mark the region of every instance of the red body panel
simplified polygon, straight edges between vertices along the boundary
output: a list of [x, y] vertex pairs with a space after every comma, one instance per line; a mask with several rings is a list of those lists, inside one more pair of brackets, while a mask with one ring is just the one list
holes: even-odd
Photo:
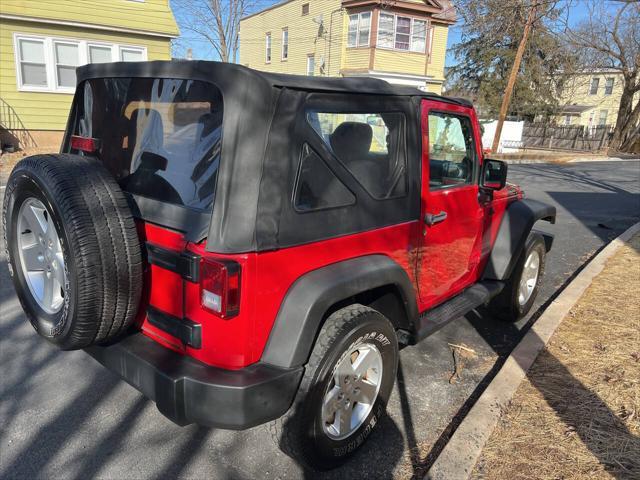
[[[186, 347], [178, 340], [150, 324], [146, 318], [142, 322], [142, 332], [166, 346], [208, 364], [230, 369], [238, 369], [259, 361], [282, 302], [291, 286], [306, 273], [340, 261], [371, 254], [387, 255], [401, 266], [414, 284], [419, 311], [423, 311], [451, 296], [477, 280], [483, 270], [507, 203], [518, 194], [509, 187], [495, 193], [493, 201], [486, 204], [479, 204], [477, 185], [431, 193], [428, 188], [428, 155], [423, 155], [423, 172], [422, 219], [426, 212], [437, 213], [441, 210], [447, 211], [449, 217], [446, 222], [427, 229], [422, 221], [409, 222], [366, 232], [274, 251], [233, 255], [219, 255], [205, 251], [205, 244], [188, 244], [181, 234], [148, 223], [139, 225], [142, 240], [178, 252], [188, 250], [206, 258], [236, 261], [241, 267], [240, 310], [238, 316], [225, 320], [201, 307], [199, 284], [183, 280], [178, 274], [154, 265], [146, 269], [146, 304], [165, 312], [180, 318], [187, 318], [202, 325], [202, 346], [198, 349]], [[480, 134], [473, 109], [444, 103], [437, 109], [460, 110], [472, 117], [477, 141], [478, 154], [481, 159]], [[425, 121], [428, 105], [423, 108], [423, 132], [428, 132]], [[425, 239], [424, 230], [429, 230]]]
[[[484, 210], [478, 199], [479, 188], [477, 184], [433, 190], [430, 186], [429, 141], [428, 115], [430, 110], [449, 111], [469, 116], [475, 132], [475, 138], [479, 139], [478, 123], [473, 109], [438, 101], [423, 100], [421, 106], [421, 117], [423, 138], [421, 216], [446, 212], [447, 217], [445, 221], [423, 229], [422, 241], [418, 261], [418, 284], [422, 306], [428, 308], [442, 302], [476, 281], [479, 275], [478, 268], [480, 263]], [[482, 157], [481, 142], [475, 141], [476, 155], [481, 165]]]

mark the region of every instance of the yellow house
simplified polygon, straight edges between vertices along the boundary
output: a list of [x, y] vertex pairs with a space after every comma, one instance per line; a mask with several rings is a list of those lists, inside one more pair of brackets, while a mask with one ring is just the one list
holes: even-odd
[[594, 71], [574, 74], [565, 79], [563, 87], [559, 94], [561, 108], [560, 115], [554, 119], [559, 123], [565, 125], [598, 126], [615, 125], [618, 115], [619, 105], [623, 89], [623, 75], [619, 71], [603, 69]]
[[0, 0], [0, 132], [3, 142], [15, 143], [17, 139], [23, 146], [58, 147], [65, 127], [75, 87], [75, 68], [86, 63], [121, 61], [165, 60], [171, 58], [170, 41], [180, 33], [167, 0]]
[[366, 76], [380, 78], [392, 83], [416, 86], [440, 94], [442, 89], [448, 28], [455, 22], [455, 11], [450, 0], [286, 0], [242, 19], [240, 23], [240, 63], [255, 69], [272, 72], [308, 75], [341, 76]]

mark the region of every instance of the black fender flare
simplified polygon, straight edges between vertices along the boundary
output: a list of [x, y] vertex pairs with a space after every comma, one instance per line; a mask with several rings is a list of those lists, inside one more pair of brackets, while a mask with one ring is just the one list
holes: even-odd
[[[543, 220], [555, 224], [556, 214], [556, 207], [533, 199], [524, 199], [511, 203], [507, 208], [503, 217], [488, 261], [483, 274], [483, 280], [504, 280], [508, 279], [525, 245], [528, 236], [537, 220]], [[551, 247], [552, 237], [545, 234], [545, 242], [548, 251]]]
[[405, 327], [414, 322], [418, 315], [414, 286], [403, 268], [389, 257], [382, 255], [367, 255], [329, 265], [305, 274], [294, 282], [289, 289], [281, 305], [260, 362], [287, 368], [297, 367], [306, 364], [325, 315], [332, 305], [369, 290], [389, 285], [396, 286], [401, 295], [408, 318]]

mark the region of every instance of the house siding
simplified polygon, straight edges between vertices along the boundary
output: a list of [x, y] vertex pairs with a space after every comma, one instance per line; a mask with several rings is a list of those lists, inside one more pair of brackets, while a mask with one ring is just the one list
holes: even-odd
[[66, 123], [73, 95], [68, 93], [36, 92], [18, 90], [14, 40], [14, 34], [23, 34], [46, 37], [88, 40], [143, 47], [147, 49], [147, 60], [166, 60], [171, 58], [170, 43], [168, 38], [104, 31], [19, 21], [0, 19], [0, 97], [12, 106], [27, 130], [64, 130]]
[[[589, 126], [591, 121], [591, 125], [598, 125], [600, 121], [600, 111], [607, 110], [607, 125], [615, 125], [618, 115], [619, 105], [623, 90], [623, 84], [624, 80], [622, 74], [617, 72], [597, 72], [599, 73], [582, 74], [576, 75], [567, 81], [560, 96], [560, 105], [581, 105], [589, 108], [577, 115], [571, 117], [571, 125]], [[605, 95], [606, 78], [614, 78], [613, 92], [609, 95]], [[598, 94], [590, 95], [591, 82], [593, 78], [599, 78]], [[560, 115], [555, 118], [558, 123], [564, 124], [564, 115]], [[634, 97], [634, 106], [640, 99], [640, 93]]]
[[[326, 73], [333, 76], [339, 74], [343, 51], [341, 40], [346, 34], [340, 0], [293, 0], [275, 8], [267, 10], [242, 20], [240, 28], [240, 64], [263, 71], [306, 75], [308, 55], [314, 54], [316, 65], [315, 74], [319, 75], [319, 62], [324, 59]], [[286, 27], [289, 33], [289, 52], [287, 60], [281, 60], [282, 42], [282, 30]], [[265, 35], [268, 31], [272, 35], [272, 51], [270, 64], [265, 61]], [[319, 37], [319, 24], [313, 20], [322, 15], [325, 33]], [[309, 4], [309, 13], [302, 16], [302, 6], [305, 2]]]
[[[279, 73], [306, 74], [306, 59], [309, 54], [314, 54], [317, 65], [323, 58], [325, 67], [324, 74], [330, 76], [369, 75], [384, 78], [384, 74], [403, 74], [416, 77], [431, 78], [425, 87], [430, 91], [441, 94], [444, 78], [444, 68], [448, 29], [448, 25], [417, 11], [409, 16], [427, 19], [434, 35], [428, 34], [430, 57], [425, 53], [408, 52], [389, 49], [376, 48], [378, 13], [378, 7], [353, 9], [352, 13], [363, 11], [373, 11], [369, 47], [347, 47], [348, 13], [342, 6], [341, 0], [291, 0], [243, 19], [240, 28], [240, 64], [260, 70]], [[289, 32], [289, 59], [281, 61], [281, 30], [286, 27]], [[271, 33], [272, 45], [271, 63], [265, 61], [265, 33]], [[313, 20], [322, 15], [324, 31], [319, 35], [319, 24]], [[302, 15], [302, 6], [309, 2], [310, 10], [308, 15]], [[316, 66], [315, 75], [321, 74]], [[419, 5], [421, 0], [414, 0]], [[385, 11], [393, 12], [393, 8]], [[407, 14], [399, 10], [399, 14]]]
[[142, 2], [123, 0], [105, 0], [88, 2], [82, 1], [73, 2], [56, 0], [41, 1], [29, 0], [1, 0], [0, 5], [0, 15], [25, 17], [45, 21], [75, 22], [123, 29], [141, 30], [175, 37], [180, 33], [169, 6], [168, 0], [146, 0]]

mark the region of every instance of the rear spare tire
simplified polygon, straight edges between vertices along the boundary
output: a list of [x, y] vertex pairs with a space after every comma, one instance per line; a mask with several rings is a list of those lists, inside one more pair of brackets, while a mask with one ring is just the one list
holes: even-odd
[[3, 228], [10, 271], [19, 300], [32, 325], [41, 336], [66, 350], [83, 348], [95, 343], [110, 342], [123, 333], [135, 319], [140, 302], [142, 281], [141, 248], [134, 221], [124, 195], [115, 180], [97, 159], [68, 154], [38, 155], [25, 158], [16, 165], [9, 178], [5, 193], [3, 209]]

